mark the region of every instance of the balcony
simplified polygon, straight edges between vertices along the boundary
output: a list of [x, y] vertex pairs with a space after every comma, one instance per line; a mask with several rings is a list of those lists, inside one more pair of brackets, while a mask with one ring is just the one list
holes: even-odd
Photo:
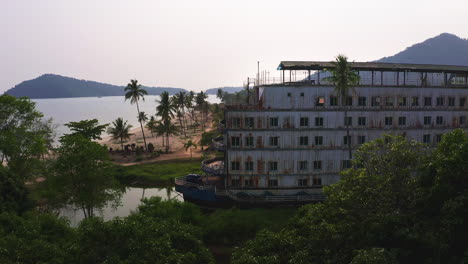
[[218, 136], [212, 140], [212, 147], [217, 150], [223, 152], [226, 150], [226, 147], [224, 143], [224, 137], [222, 136]]
[[213, 158], [202, 161], [202, 165], [201, 170], [208, 174], [214, 175], [217, 176], [224, 176], [225, 174], [224, 158], [222, 157], [215, 157], [217, 158]]

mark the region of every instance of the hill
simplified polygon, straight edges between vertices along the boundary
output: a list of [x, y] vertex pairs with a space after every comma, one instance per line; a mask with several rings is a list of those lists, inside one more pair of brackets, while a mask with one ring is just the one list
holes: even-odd
[[[37, 78], [31, 80], [25, 81], [6, 91], [6, 93], [17, 97], [26, 96], [34, 99], [39, 98], [56, 98], [79, 97], [93, 97], [116, 96], [124, 96], [124, 86], [120, 86], [78, 79], [51, 74], [45, 74]], [[144, 87], [147, 91], [149, 95], [158, 95], [165, 91], [174, 94], [180, 91], [186, 91], [186, 89], [165, 87]]]
[[224, 92], [231, 93], [235, 93], [243, 90], [243, 87], [218, 87], [220, 88], [215, 88], [207, 89], [205, 92], [208, 94], [217, 94], [218, 89], [220, 89], [224, 91]]
[[398, 53], [392, 56], [382, 58], [376, 61], [378, 62], [399, 63], [432, 64], [468, 66], [468, 39], [462, 39], [455, 35], [447, 33], [442, 34], [426, 40], [420, 43], [413, 45]]

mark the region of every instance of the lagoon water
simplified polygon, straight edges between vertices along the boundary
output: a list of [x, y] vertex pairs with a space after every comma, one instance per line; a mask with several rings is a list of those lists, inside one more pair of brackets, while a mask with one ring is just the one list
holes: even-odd
[[[68, 128], [63, 125], [69, 122], [97, 118], [101, 124], [111, 123], [120, 116], [134, 127], [138, 127], [137, 114], [136, 105], [131, 105], [129, 101], [124, 101], [124, 96], [121, 97], [104, 97], [100, 98], [94, 97], [72, 98], [48, 99], [33, 99], [38, 109], [43, 113], [45, 118], [52, 118], [55, 125], [57, 125], [56, 134], [56, 140], [65, 133], [69, 132]], [[100, 212], [96, 212], [96, 215], [102, 216], [105, 220], [109, 220], [115, 217], [124, 217], [136, 210], [142, 197], [148, 198], [152, 196], [157, 196], [163, 199], [173, 199], [184, 200], [171, 188], [132, 188], [128, 187], [122, 197], [120, 206], [114, 209], [110, 205], [106, 207]], [[145, 96], [145, 102], [139, 101], [140, 111], [143, 111], [149, 115], [155, 115], [157, 103], [154, 101], [159, 99], [159, 96]], [[80, 210], [77, 211], [67, 208], [61, 210], [60, 214], [70, 220], [71, 224], [75, 226], [85, 217]], [[209, 95], [207, 101], [211, 103], [215, 103], [219, 102], [215, 95]]]

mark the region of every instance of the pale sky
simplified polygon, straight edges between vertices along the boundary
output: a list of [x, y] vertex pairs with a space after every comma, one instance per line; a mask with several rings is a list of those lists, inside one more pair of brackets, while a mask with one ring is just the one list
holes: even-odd
[[248, 76], [255, 77], [258, 59], [262, 69], [279, 76], [276, 68], [281, 60], [331, 60], [341, 52], [356, 61], [369, 61], [392, 55], [411, 45], [444, 32], [452, 33], [468, 39], [468, 1], [464, 0], [393, 0], [389, 1], [365, 0], [322, 1], [304, 0], [249, 0], [170, 0], [164, 1], [150, 0], [0, 0], [0, 93], [23, 81], [35, 78], [46, 73], [50, 73], [125, 86], [132, 77], [147, 86], [168, 86], [197, 90], [225, 86], [240, 86]]

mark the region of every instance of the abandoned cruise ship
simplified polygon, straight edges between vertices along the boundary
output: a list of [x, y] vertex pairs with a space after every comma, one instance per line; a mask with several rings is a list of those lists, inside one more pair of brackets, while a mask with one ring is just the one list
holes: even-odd
[[[232, 201], [239, 203], [311, 202], [325, 199], [321, 187], [337, 182], [340, 178], [340, 171], [351, 166], [348, 150], [348, 143], [354, 151], [359, 145], [387, 134], [397, 134], [431, 145], [441, 140], [441, 135], [455, 128], [467, 128], [468, 102], [468, 67], [458, 66], [363, 62], [349, 63], [361, 78], [353, 91], [345, 100], [340, 100], [335, 93], [333, 84], [328, 81], [329, 71], [335, 67], [332, 62], [300, 61], [282, 61], [278, 67], [280, 78], [266, 78], [261, 75], [246, 84], [252, 88], [247, 104], [225, 105], [225, 121], [219, 127], [225, 135], [214, 142], [217, 149], [224, 152], [224, 158], [206, 160], [202, 164], [202, 170], [208, 174], [213, 181], [208, 180], [196, 182], [182, 178], [176, 179], [176, 187], [188, 200], [216, 202], [221, 201]], [[346, 126], [350, 130], [347, 137]]]

